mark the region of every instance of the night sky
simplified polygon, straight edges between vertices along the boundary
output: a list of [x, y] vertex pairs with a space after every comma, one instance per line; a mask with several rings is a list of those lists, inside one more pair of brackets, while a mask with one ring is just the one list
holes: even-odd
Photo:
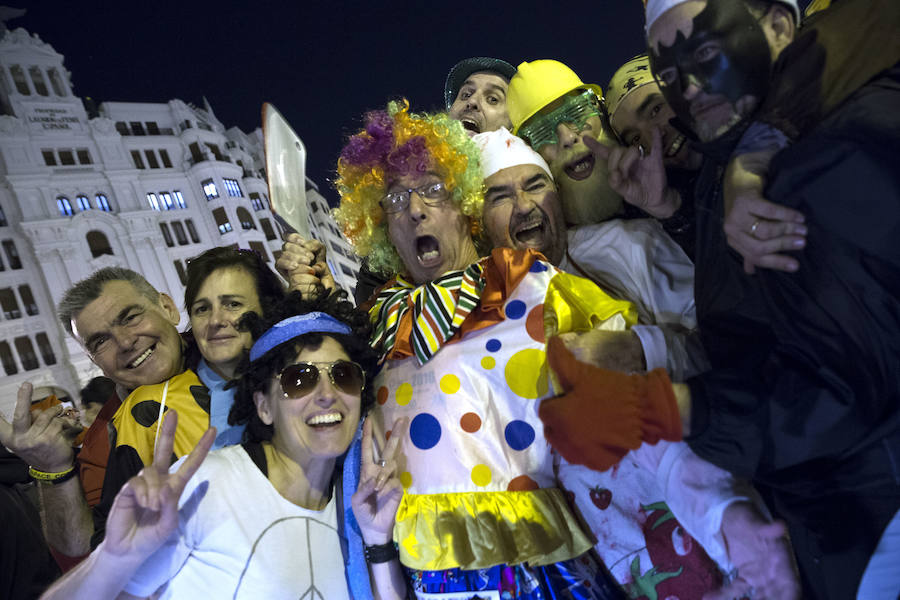
[[516, 65], [523, 60], [554, 58], [567, 63], [587, 82], [604, 86], [615, 69], [642, 49], [643, 10], [640, 0], [600, 0], [559, 3], [524, 1], [493, 3], [481, 1], [433, 3], [253, 2], [49, 2], [17, 4], [12, 0], [6, 4], [27, 7], [28, 14], [7, 24], [11, 28], [24, 27], [63, 54], [77, 95], [102, 101], [165, 102], [175, 97], [201, 106], [204, 95], [225, 127], [236, 126], [248, 132], [259, 125], [261, 103], [273, 102], [291, 123], [308, 147], [308, 174], [333, 204], [337, 197], [331, 185], [336, 159], [347, 136], [359, 128], [365, 110], [382, 107], [390, 97], [407, 96], [414, 110], [442, 109], [443, 82], [450, 67], [461, 58], [481, 55], [499, 57]]

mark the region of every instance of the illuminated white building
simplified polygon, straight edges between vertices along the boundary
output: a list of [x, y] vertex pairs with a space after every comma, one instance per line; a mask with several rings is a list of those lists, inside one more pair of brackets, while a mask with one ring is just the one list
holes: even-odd
[[[55, 307], [66, 289], [102, 266], [124, 266], [142, 273], [154, 286], [179, 301], [183, 298], [185, 262], [211, 246], [232, 245], [256, 250], [272, 264], [281, 249], [281, 238], [269, 208], [260, 129], [248, 135], [234, 127], [226, 129], [205, 101], [203, 109], [175, 99], [165, 103], [106, 102], [88, 112], [82, 99], [75, 95], [61, 55], [35, 35], [21, 29], [0, 32], [0, 309], [0, 368], [5, 376], [0, 384], [0, 413], [10, 416], [19, 385], [25, 381], [62, 388], [74, 397], [90, 377], [100, 374], [74, 340], [67, 336], [55, 317]], [[352, 291], [359, 265], [327, 212], [329, 207], [313, 182], [307, 180], [307, 198], [314, 235], [328, 245], [329, 261], [341, 285]]]

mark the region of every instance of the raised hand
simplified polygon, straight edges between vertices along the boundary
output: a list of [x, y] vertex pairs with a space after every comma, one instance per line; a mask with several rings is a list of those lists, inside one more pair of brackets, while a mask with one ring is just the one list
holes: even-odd
[[372, 440], [372, 421], [367, 418], [363, 426], [360, 478], [360, 485], [350, 500], [365, 543], [370, 545], [383, 544], [391, 541], [396, 514], [404, 490], [396, 475], [399, 454], [400, 442], [406, 433], [408, 422], [407, 418], [398, 419], [393, 426], [390, 439], [381, 453], [381, 461], [375, 461]]
[[667, 178], [663, 161], [661, 134], [658, 128], [653, 129], [649, 154], [644, 155], [640, 148], [635, 146], [620, 146], [608, 147], [588, 136], [583, 136], [584, 141], [597, 160], [606, 162], [609, 174], [608, 183], [627, 202], [643, 210], [652, 216], [659, 219], [668, 218], [680, 207], [681, 199], [677, 191], [667, 186]]
[[64, 408], [60, 405], [42, 411], [32, 419], [31, 408], [32, 383], [25, 382], [19, 387], [12, 423], [8, 422], [0, 415], [0, 442], [32, 467], [38, 470], [53, 473], [63, 472], [73, 466], [74, 454], [70, 439], [63, 434], [65, 423], [60, 417]]
[[795, 600], [801, 597], [800, 587], [784, 524], [780, 522], [769, 522], [749, 502], [738, 502], [729, 506], [723, 515], [722, 530], [731, 560], [736, 569], [736, 577], [733, 582], [719, 590], [704, 596], [704, 600], [728, 600], [747, 594], [755, 600]]
[[275, 264], [277, 270], [288, 282], [290, 291], [300, 291], [305, 298], [311, 298], [315, 297], [324, 290], [332, 290], [335, 285], [333, 277], [327, 265], [326, 258], [326, 249], [323, 243], [317, 240], [307, 240], [295, 233], [291, 233], [287, 238], [282, 247], [282, 252]]
[[723, 181], [723, 190], [725, 210], [724, 229], [728, 244], [744, 258], [744, 269], [749, 274], [754, 273], [756, 266], [794, 273], [800, 266], [796, 259], [781, 252], [800, 250], [805, 247], [807, 230], [803, 214], [793, 209], [770, 202], [763, 197], [764, 176], [773, 152], [757, 152], [738, 156], [732, 159], [727, 168]]
[[202, 463], [215, 439], [216, 429], [212, 427], [206, 431], [188, 456], [175, 473], [169, 473], [170, 459], [173, 453], [174, 436], [177, 426], [177, 414], [173, 409], [166, 414], [154, 452], [153, 462], [125, 484], [116, 497], [107, 520], [104, 546], [107, 552], [117, 555], [129, 555], [136, 558], [149, 556], [166, 540], [177, 525], [178, 501], [187, 483]]

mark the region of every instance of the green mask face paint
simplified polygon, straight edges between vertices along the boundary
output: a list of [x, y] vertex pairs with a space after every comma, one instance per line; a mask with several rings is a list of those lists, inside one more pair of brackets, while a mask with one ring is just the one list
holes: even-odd
[[535, 151], [545, 145], [558, 143], [557, 131], [558, 125], [562, 123], [570, 127], [576, 132], [581, 132], [585, 127], [587, 121], [590, 117], [601, 116], [600, 102], [596, 95], [590, 90], [584, 90], [577, 94], [563, 96], [561, 105], [545, 114], [537, 114], [521, 126], [518, 132], [518, 136], [525, 140]]

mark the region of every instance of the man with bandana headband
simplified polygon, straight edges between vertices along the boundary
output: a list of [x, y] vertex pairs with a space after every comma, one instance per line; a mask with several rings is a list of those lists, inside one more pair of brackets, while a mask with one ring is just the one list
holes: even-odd
[[[899, 561], [876, 546], [900, 506], [900, 315], [898, 308], [900, 265], [896, 233], [900, 228], [900, 181], [897, 177], [897, 153], [900, 149], [900, 71], [896, 64], [897, 3], [846, 0], [821, 13], [798, 37], [796, 3], [752, 0], [651, 0], [646, 8], [651, 66], [681, 129], [698, 140], [705, 159], [697, 186], [696, 302], [701, 333], [714, 369], [690, 381], [691, 430], [688, 442], [698, 454], [769, 489], [775, 512], [787, 520], [809, 598], [843, 598], [855, 596], [864, 572], [876, 570], [878, 560]], [[794, 256], [799, 268], [795, 274], [766, 270], [751, 278], [742, 273], [741, 262], [728, 249], [722, 223], [727, 209], [722, 178], [732, 154], [752, 156], [763, 151], [767, 199], [806, 215], [806, 247]], [[867, 26], [852, 35], [886, 41], [881, 47], [845, 45], [847, 24]], [[761, 217], [744, 233], [765, 236], [772, 223]], [[861, 597], [896, 597], [897, 587], [868, 596], [860, 589]], [[834, 72], [835, 63], [849, 66]], [[799, 74], [810, 80], [791, 81]]]

